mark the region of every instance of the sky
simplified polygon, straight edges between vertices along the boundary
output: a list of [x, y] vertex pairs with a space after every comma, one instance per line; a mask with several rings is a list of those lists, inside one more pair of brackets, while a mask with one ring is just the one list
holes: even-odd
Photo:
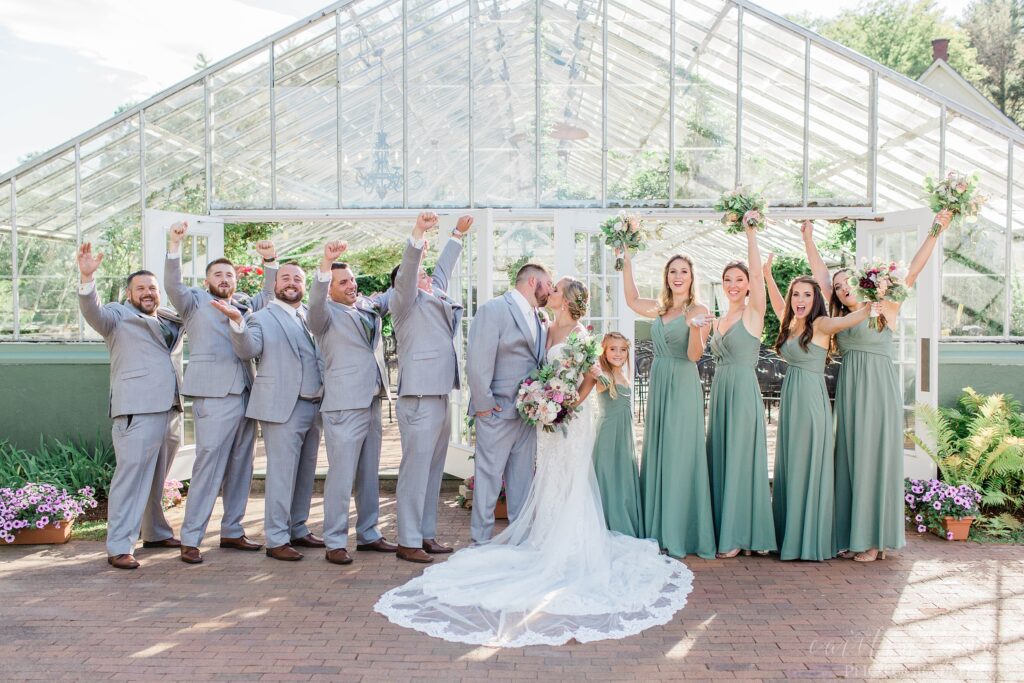
[[[7, 93], [6, 102], [0, 103], [0, 173], [16, 167], [27, 154], [48, 150], [108, 119], [120, 104], [141, 101], [193, 74], [197, 53], [201, 52], [213, 63], [327, 6], [331, 0], [176, 0], [170, 3], [141, 0], [0, 0], [0, 92]], [[761, 0], [758, 4], [778, 14], [830, 15], [859, 4], [854, 0]], [[960, 16], [969, 0], [938, 0], [949, 16]]]

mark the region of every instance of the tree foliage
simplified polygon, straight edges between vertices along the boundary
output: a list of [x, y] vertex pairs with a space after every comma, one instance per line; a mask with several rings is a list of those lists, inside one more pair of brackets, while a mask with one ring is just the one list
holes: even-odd
[[984, 68], [985, 72], [973, 80], [976, 86], [1005, 114], [1019, 123], [1024, 123], [1024, 3], [1016, 0], [974, 0], [966, 11], [961, 25], [977, 53], [977, 60]]

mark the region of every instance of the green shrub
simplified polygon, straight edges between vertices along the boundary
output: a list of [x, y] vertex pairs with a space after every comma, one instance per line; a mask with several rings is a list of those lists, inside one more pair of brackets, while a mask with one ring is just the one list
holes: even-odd
[[112, 446], [100, 443], [90, 446], [78, 443], [55, 440], [47, 443], [41, 438], [39, 448], [31, 452], [14, 446], [6, 441], [0, 441], [0, 486], [20, 487], [29, 482], [46, 483], [75, 492], [85, 486], [93, 487], [99, 497], [106, 497], [115, 468], [115, 458]]

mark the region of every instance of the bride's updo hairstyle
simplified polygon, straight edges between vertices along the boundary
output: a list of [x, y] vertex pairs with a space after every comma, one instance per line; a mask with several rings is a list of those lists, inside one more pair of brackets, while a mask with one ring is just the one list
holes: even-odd
[[589, 291], [584, 283], [570, 276], [563, 277], [564, 287], [562, 292], [566, 306], [570, 316], [577, 321], [585, 315], [588, 309]]

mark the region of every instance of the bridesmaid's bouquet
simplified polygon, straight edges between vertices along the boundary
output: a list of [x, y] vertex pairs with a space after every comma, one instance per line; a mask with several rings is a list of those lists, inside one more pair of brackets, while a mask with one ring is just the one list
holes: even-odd
[[[864, 259], [860, 268], [853, 270], [849, 282], [852, 291], [859, 300], [872, 303], [888, 301], [901, 302], [909, 296], [909, 289], [906, 285], [906, 279], [908, 275], [908, 269], [903, 262], [877, 259], [870, 261]], [[876, 327], [882, 331], [876, 316], [872, 311], [872, 316], [875, 320]]]
[[[637, 216], [621, 213], [618, 215], [610, 218], [600, 225], [600, 229], [605, 239], [605, 244], [614, 249], [624, 251], [629, 250], [631, 254], [646, 249], [648, 245], [648, 231], [645, 222]], [[616, 271], [621, 271], [625, 265], [623, 256], [618, 256], [615, 261], [614, 267]]]
[[[982, 206], [986, 203], [988, 198], [978, 192], [979, 178], [977, 172], [967, 175], [952, 169], [944, 179], [937, 181], [930, 176], [926, 177], [924, 184], [931, 210], [937, 213], [944, 210], [950, 211], [952, 215], [951, 225], [958, 225], [975, 222]], [[937, 236], [942, 230], [941, 224], [935, 223], [931, 226], [930, 235]]]
[[521, 385], [517, 394], [516, 407], [521, 417], [530, 425], [541, 425], [546, 432], [554, 432], [559, 428], [565, 431], [567, 425], [578, 413], [579, 392], [584, 376], [600, 355], [600, 347], [597, 340], [574, 332], [570, 334], [562, 350], [562, 355], [532, 373]]
[[766, 201], [762, 195], [755, 193], [745, 193], [741, 187], [723, 194], [713, 207], [714, 211], [724, 211], [722, 221], [726, 226], [726, 234], [741, 234], [749, 227], [753, 227], [760, 231], [766, 230]]

